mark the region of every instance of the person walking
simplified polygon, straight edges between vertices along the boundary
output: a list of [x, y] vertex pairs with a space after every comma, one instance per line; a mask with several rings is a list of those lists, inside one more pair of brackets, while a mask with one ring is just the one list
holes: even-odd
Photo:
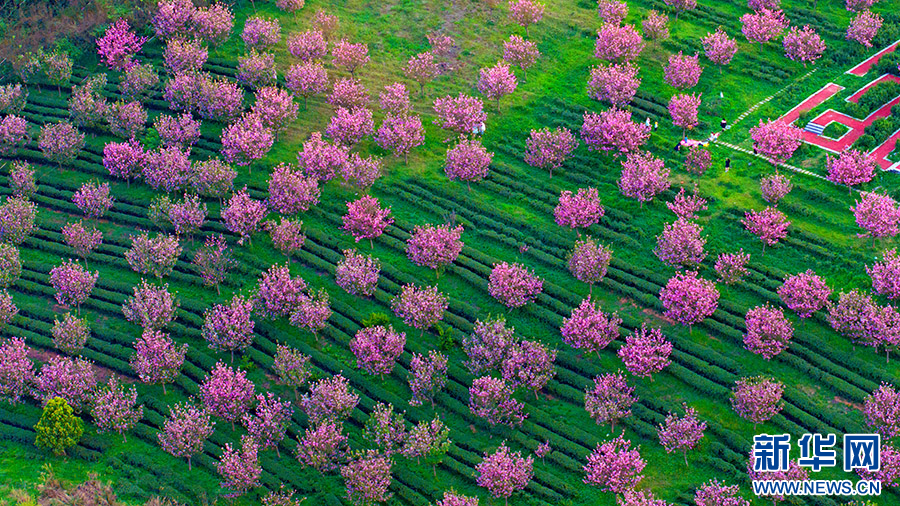
[[727, 157], [725, 161], [725, 172], [727, 173], [729, 170], [731, 165], [731, 161], [730, 157]]
[[728, 124], [725, 118], [722, 118], [720, 124], [722, 131], [726, 130]]

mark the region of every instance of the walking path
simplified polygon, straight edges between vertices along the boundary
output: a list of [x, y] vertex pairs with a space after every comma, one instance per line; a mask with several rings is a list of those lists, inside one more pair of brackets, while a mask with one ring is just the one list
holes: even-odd
[[732, 123], [726, 126], [725, 130], [729, 130], [740, 122], [749, 115], [756, 111], [760, 107], [783, 93], [794, 83], [802, 81], [818, 70], [818, 67], [813, 69], [796, 80], [769, 96], [758, 102], [736, 118]]
[[[768, 163], [773, 163], [770, 159], [759, 154], [756, 154], [749, 150], [723, 141], [715, 140], [714, 143], [731, 149], [737, 151], [754, 156], [767, 162]], [[820, 175], [805, 169], [800, 168], [786, 163], [780, 163], [776, 166], [785, 168], [794, 172], [806, 175], [825, 180], [827, 179]]]

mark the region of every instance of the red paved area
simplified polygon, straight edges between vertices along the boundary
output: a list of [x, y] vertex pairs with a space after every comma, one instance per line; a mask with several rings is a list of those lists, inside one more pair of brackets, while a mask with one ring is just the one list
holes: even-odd
[[858, 103], [858, 101], [868, 90], [874, 86], [883, 82], [891, 81], [900, 82], [900, 77], [890, 74], [885, 74], [873, 81], [868, 84], [864, 87], [854, 93], [854, 94], [847, 98], [848, 101], [854, 103]]
[[812, 95], [789, 111], [778, 120], [791, 124], [798, 119], [801, 113], [812, 109], [824, 102], [845, 88], [844, 87], [830, 83]]
[[897, 49], [900, 45], [900, 41], [897, 41], [877, 53], [846, 72], [846, 73], [858, 76], [864, 76], [870, 69], [874, 65], [885, 55], [890, 53]]

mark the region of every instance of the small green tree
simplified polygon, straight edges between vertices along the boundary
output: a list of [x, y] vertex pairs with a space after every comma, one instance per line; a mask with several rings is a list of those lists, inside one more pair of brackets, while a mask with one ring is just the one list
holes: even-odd
[[36, 446], [40, 448], [48, 448], [56, 455], [65, 455], [66, 449], [77, 444], [83, 433], [83, 424], [80, 418], [75, 416], [72, 408], [64, 399], [57, 397], [50, 400], [44, 408], [41, 418], [35, 426], [36, 434]]

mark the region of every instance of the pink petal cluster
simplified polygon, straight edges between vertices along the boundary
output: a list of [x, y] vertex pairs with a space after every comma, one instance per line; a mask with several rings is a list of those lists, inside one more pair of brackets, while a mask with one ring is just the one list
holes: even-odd
[[515, 308], [520, 307], [536, 299], [543, 289], [543, 280], [535, 275], [533, 271], [529, 271], [525, 266], [515, 263], [502, 262], [494, 265], [489, 278], [488, 290], [491, 296], [508, 308]]
[[622, 359], [623, 363], [630, 373], [637, 377], [647, 378], [661, 371], [670, 364], [670, 356], [673, 349], [672, 343], [667, 340], [658, 328], [648, 328], [645, 322], [640, 329], [635, 329], [633, 333], [625, 337], [625, 344], [620, 347], [617, 355]]
[[596, 188], [579, 188], [576, 193], [566, 190], [562, 191], [559, 198], [559, 202], [554, 211], [554, 218], [558, 225], [574, 229], [581, 228], [587, 228], [598, 223], [605, 212], [600, 202], [599, 194]]
[[581, 137], [590, 150], [609, 151], [616, 156], [636, 152], [647, 142], [650, 136], [651, 127], [644, 123], [632, 121], [632, 112], [614, 107], [598, 113], [586, 112], [583, 117]]
[[402, 354], [406, 341], [405, 333], [395, 331], [392, 326], [385, 327], [380, 325], [360, 329], [350, 341], [350, 348], [357, 360], [357, 367], [364, 369], [368, 374], [383, 376], [391, 373], [398, 357]]
[[532, 129], [526, 143], [526, 149], [524, 161], [531, 166], [549, 170], [550, 178], [554, 169], [558, 169], [567, 160], [578, 145], [578, 141], [569, 129], [559, 126], [555, 131], [545, 127], [539, 130]]
[[747, 331], [744, 337], [744, 347], [753, 353], [760, 355], [765, 359], [770, 360], [783, 351], [787, 349], [793, 336], [793, 324], [786, 318], [781, 310], [767, 304], [752, 308], [747, 312], [745, 320]]
[[638, 77], [639, 68], [631, 63], [623, 63], [621, 64], [601, 64], [591, 69], [587, 88], [588, 96], [596, 100], [608, 103], [616, 107], [623, 107], [632, 101], [641, 83], [641, 78]]
[[717, 308], [720, 295], [713, 282], [700, 278], [695, 271], [689, 271], [685, 273], [676, 273], [660, 291], [660, 299], [666, 310], [664, 315], [673, 319], [684, 325], [691, 326], [712, 315]]

